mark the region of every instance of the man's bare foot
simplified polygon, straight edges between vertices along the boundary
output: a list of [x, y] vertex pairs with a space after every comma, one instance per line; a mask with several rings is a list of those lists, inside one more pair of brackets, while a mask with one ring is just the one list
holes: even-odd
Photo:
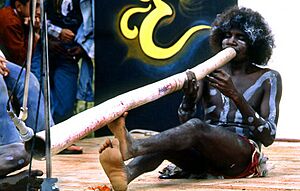
[[110, 141], [111, 140], [107, 139], [100, 149], [99, 152], [100, 153], [99, 158], [101, 164], [103, 168], [111, 183], [114, 190], [117, 191], [126, 191], [127, 189], [127, 172], [126, 167], [122, 158], [121, 151], [120, 153], [119, 143], [118, 139], [113, 139], [110, 143]]
[[128, 114], [128, 112], [124, 112], [123, 115], [118, 118], [112, 122], [108, 124], [108, 127], [110, 130], [119, 141], [120, 145], [120, 149], [122, 156], [123, 160], [125, 161], [131, 158], [132, 156], [130, 150], [131, 150], [132, 142], [133, 139], [128, 132], [125, 125], [125, 120]]

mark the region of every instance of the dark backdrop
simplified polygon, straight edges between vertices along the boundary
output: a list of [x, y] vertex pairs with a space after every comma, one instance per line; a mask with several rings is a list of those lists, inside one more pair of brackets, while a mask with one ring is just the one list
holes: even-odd
[[[96, 53], [95, 64], [96, 62], [95, 77], [95, 103], [99, 104], [115, 96], [131, 90], [159, 80], [192, 67], [202, 62], [212, 56], [208, 43], [209, 30], [204, 30], [196, 32], [190, 37], [181, 50], [171, 57], [162, 59], [157, 59], [144, 53], [140, 46], [141, 41], [137, 38], [133, 40], [126, 39], [120, 30], [120, 19], [125, 12], [134, 8], [144, 8], [150, 5], [152, 6], [148, 12], [132, 14], [128, 21], [128, 26], [131, 30], [135, 25], [139, 31], [143, 22], [152, 12], [156, 6], [155, 2], [160, 2], [161, 0], [149, 0], [149, 2], [143, 2], [136, 0], [103, 0], [99, 1], [95, 1], [95, 10], [96, 18], [95, 31]], [[193, 26], [201, 24], [206, 25], [210, 25], [218, 13], [231, 6], [237, 4], [237, 0], [163, 0], [170, 7], [173, 11], [173, 16], [164, 16], [155, 24], [155, 28], [153, 32], [153, 40], [156, 45], [163, 48], [168, 48], [177, 41], [183, 34], [187, 30]], [[127, 120], [127, 127], [129, 130], [139, 128], [158, 131], [161, 131], [172, 127], [178, 125], [177, 110], [182, 98], [182, 92], [179, 91], [164, 97], [154, 102], [145, 105], [130, 111]], [[107, 128], [102, 128], [96, 132], [96, 135], [100, 135], [109, 134]]]

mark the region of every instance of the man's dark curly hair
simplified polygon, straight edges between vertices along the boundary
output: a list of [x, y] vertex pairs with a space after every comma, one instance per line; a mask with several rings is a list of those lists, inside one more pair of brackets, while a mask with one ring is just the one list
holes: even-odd
[[30, 0], [10, 0], [10, 5], [13, 9], [17, 8], [15, 6], [15, 2], [18, 1], [22, 4], [25, 5], [26, 5], [26, 3]]
[[217, 16], [215, 20], [212, 24], [212, 28], [210, 38], [210, 44], [213, 50], [219, 52], [222, 48], [222, 41], [224, 38], [226, 33], [231, 29], [238, 29], [244, 32], [246, 36], [248, 45], [249, 56], [252, 62], [258, 65], [266, 65], [272, 54], [272, 51], [274, 47], [274, 39], [270, 29], [268, 25], [264, 19], [259, 13], [247, 8], [235, 6]]

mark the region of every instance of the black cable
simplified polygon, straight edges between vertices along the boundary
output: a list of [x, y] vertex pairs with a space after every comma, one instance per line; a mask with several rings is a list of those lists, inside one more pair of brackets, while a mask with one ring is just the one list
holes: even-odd
[[26, 60], [25, 60], [18, 75], [17, 79], [9, 95], [6, 107], [8, 112], [9, 111], [11, 110], [10, 106], [10, 102], [15, 91], [17, 84], [19, 81], [23, 71], [26, 64]]
[[[42, 92], [42, 86], [40, 83], [40, 89], [38, 99], [37, 110], [36, 114], [36, 118], [35, 125], [33, 130], [34, 132], [34, 134], [32, 138], [32, 143], [30, 151], [30, 160], [28, 173], [29, 177], [28, 175], [29, 179], [31, 176], [32, 169], [33, 153], [35, 145], [36, 139], [36, 135], [38, 122], [39, 116], [40, 103]], [[27, 190], [28, 191], [29, 191], [30, 187], [30, 181], [28, 181]]]
[[[30, 180], [32, 172], [32, 165], [33, 157], [33, 153], [36, 137], [36, 133], [38, 122], [39, 111], [40, 105], [40, 101], [42, 93], [42, 86], [40, 83], [40, 89], [38, 99], [37, 110], [36, 115], [36, 119], [35, 124], [33, 129], [34, 133], [34, 135], [32, 138], [32, 145], [30, 151], [30, 160], [28, 172], [28, 176], [27, 191], [30, 191], [30, 185], [31, 187]], [[35, 12], [34, 7], [36, 5], [34, 5], [32, 0], [30, 0], [30, 18], [29, 27], [32, 27], [33, 31], [32, 29], [33, 34], [30, 35], [34, 35], [33, 29], [34, 31], [34, 25], [33, 20], [36, 18], [33, 18], [33, 13]], [[32, 43], [33, 45], [35, 36], [33, 36], [32, 40], [31, 44]], [[33, 51], [33, 47], [32, 45], [32, 50], [30, 51]], [[32, 58], [30, 58], [28, 59], [32, 60]], [[29, 41], [28, 43], [30, 43]], [[28, 49], [27, 51], [29, 51]]]

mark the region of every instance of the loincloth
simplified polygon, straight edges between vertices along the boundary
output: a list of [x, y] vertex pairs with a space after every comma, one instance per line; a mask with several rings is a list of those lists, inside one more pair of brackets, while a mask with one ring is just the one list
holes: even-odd
[[243, 172], [236, 176], [227, 176], [223, 178], [244, 178], [259, 177], [263, 177], [267, 176], [268, 172], [267, 165], [266, 163], [268, 159], [259, 149], [258, 145], [252, 140], [247, 138], [243, 137], [250, 145], [252, 154], [252, 159], [250, 163]]

